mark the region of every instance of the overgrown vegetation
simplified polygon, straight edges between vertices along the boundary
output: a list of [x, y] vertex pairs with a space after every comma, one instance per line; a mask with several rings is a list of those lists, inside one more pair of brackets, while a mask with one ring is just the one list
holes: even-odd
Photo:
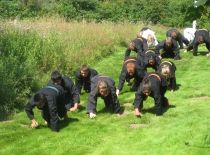
[[58, 15], [68, 21], [76, 20], [79, 21], [85, 20], [89, 22], [99, 22], [108, 21], [118, 23], [127, 21], [132, 22], [137, 22], [142, 21], [146, 24], [158, 24], [171, 27], [187, 27], [191, 26], [192, 21], [196, 19], [199, 24], [199, 27], [209, 27], [210, 2], [201, 3], [196, 9], [194, 6], [194, 0], [155, 0], [142, 0], [138, 1], [134, 0], [72, 0], [8, 0], [0, 0], [0, 18], [13, 19], [39, 18], [45, 16], [53, 16]]
[[35, 21], [27, 21], [23, 22], [17, 21], [12, 22], [8, 21], [1, 21], [0, 40], [0, 69], [1, 67], [0, 74], [1, 83], [0, 94], [0, 111], [1, 119], [3, 119], [12, 112], [17, 112], [21, 107], [25, 105], [26, 98], [43, 86], [48, 82], [50, 75], [53, 70], [59, 70], [63, 74], [74, 78], [74, 73], [83, 63], [91, 65], [99, 61], [115, 51], [116, 46], [120, 46], [120, 44], [128, 45], [126, 41], [130, 41], [135, 35], [132, 35], [139, 32], [140, 25], [136, 25], [126, 31], [121, 31], [124, 26], [129, 28], [132, 24], [128, 23], [123, 25], [118, 24], [104, 23], [99, 24], [82, 22], [84, 23], [73, 22], [68, 23], [59, 18], [47, 19], [46, 18]]
[[[81, 101], [79, 109], [72, 113], [68, 111], [69, 119], [66, 121], [61, 120], [59, 125], [60, 129], [59, 133], [52, 132], [45, 124], [38, 109], [34, 108], [35, 117], [39, 124], [39, 129], [34, 129], [30, 128], [30, 121], [24, 110], [22, 110], [9, 119], [0, 123], [0, 133], [1, 137], [0, 142], [1, 147], [0, 154], [7, 155], [28, 154], [39, 155], [56, 155], [60, 154], [89, 155], [126, 155], [130, 154], [153, 155], [180, 155], [185, 154], [194, 155], [209, 155], [210, 139], [209, 141], [210, 133], [209, 120], [210, 116], [209, 109], [209, 70], [210, 63], [209, 58], [205, 56], [207, 49], [203, 46], [199, 46], [198, 57], [193, 57], [192, 52], [183, 53], [181, 49], [181, 61], [176, 61], [172, 59], [163, 59], [173, 61], [177, 67], [176, 75], [177, 79], [177, 89], [173, 94], [168, 90], [165, 96], [169, 98], [171, 104], [168, 108], [164, 108], [164, 114], [160, 117], [155, 117], [154, 100], [150, 97], [144, 102], [143, 117], [137, 118], [134, 113], [132, 104], [135, 96], [135, 91], [131, 91], [130, 86], [125, 85], [119, 96], [121, 107], [123, 114], [119, 117], [107, 110], [102, 100], [98, 99], [96, 119], [90, 119], [86, 114], [86, 107], [88, 94], [84, 92], [81, 96]], [[124, 40], [123, 44], [127, 43], [136, 36], [136, 33], [144, 26], [134, 24], [114, 25], [110, 24], [98, 25], [98, 29], [95, 24], [87, 26], [85, 23], [68, 23], [67, 25], [76, 31], [76, 27], [85, 26], [87, 31], [85, 35], [88, 39], [95, 35], [89, 29], [95, 29], [95, 33], [99, 35], [99, 28], [102, 38], [108, 32], [113, 35], [107, 35], [107, 39], [119, 39], [119, 36], [123, 36]], [[117, 43], [113, 53], [99, 61], [94, 61], [89, 65], [100, 73], [110, 76], [115, 80], [117, 85], [120, 72], [122, 67], [126, 46], [118, 45]], [[41, 87], [49, 80], [50, 72], [46, 73], [39, 68], [35, 68], [41, 73], [32, 75], [38, 79], [35, 83]], [[31, 24], [31, 29], [37, 28], [36, 33], [39, 37], [43, 35], [47, 36], [49, 30], [45, 26], [49, 24], [41, 22]], [[156, 26], [150, 26], [156, 33], [157, 38], [162, 41], [165, 37], [165, 33], [168, 28]], [[50, 23], [50, 32], [56, 30], [53, 28], [57, 27], [57, 33], [61, 35], [65, 24], [60, 21], [58, 23], [53, 20], [54, 24]], [[62, 70], [63, 75], [69, 71]], [[136, 52], [131, 52], [132, 56], [135, 56]], [[66, 74], [71, 77], [75, 75]]]

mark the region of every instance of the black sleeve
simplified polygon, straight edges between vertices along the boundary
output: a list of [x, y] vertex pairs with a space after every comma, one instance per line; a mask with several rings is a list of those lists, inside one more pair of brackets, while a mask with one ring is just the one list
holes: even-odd
[[156, 88], [152, 90], [154, 90], [154, 95], [155, 107], [156, 115], [158, 116], [162, 115], [162, 99], [161, 95], [160, 88]]
[[134, 104], [134, 108], [140, 108], [140, 106], [142, 106], [144, 98], [145, 98], [145, 96], [141, 90], [141, 86], [140, 85], [135, 95], [134, 103], [132, 104]]
[[118, 88], [120, 91], [124, 88], [123, 87], [126, 77], [126, 72], [125, 67], [123, 67], [119, 78]]
[[58, 131], [58, 120], [59, 122], [58, 116], [57, 103], [56, 98], [52, 98], [52, 96], [46, 96], [46, 97], [48, 104], [50, 119], [50, 127], [52, 130], [53, 131]]
[[65, 84], [70, 93], [69, 95], [72, 96], [74, 104], [75, 103], [80, 103], [80, 100], [79, 93], [76, 87], [71, 79], [67, 77], [63, 77], [65, 81]]
[[34, 118], [34, 114], [33, 109], [35, 106], [34, 102], [33, 101], [33, 95], [27, 103], [25, 109], [27, 115], [30, 119], [31, 120], [35, 119]]
[[75, 78], [75, 85], [79, 93], [81, 94], [82, 87], [83, 83], [83, 80], [80, 75], [80, 71], [79, 69], [76, 73]]
[[128, 47], [125, 53], [125, 59], [129, 56], [130, 56], [131, 49]]
[[159, 43], [159, 44], [155, 46], [154, 52], [159, 56], [160, 54], [160, 50], [163, 49], [164, 45], [164, 42], [163, 42]]

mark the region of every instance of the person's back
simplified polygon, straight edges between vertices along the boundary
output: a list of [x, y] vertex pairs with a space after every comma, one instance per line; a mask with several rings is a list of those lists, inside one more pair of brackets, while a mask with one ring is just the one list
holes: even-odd
[[37, 127], [39, 125], [38, 124], [35, 119], [33, 109], [36, 105], [41, 111], [42, 109], [42, 116], [47, 123], [51, 128], [54, 131], [58, 131], [58, 126], [59, 118], [57, 117], [64, 118], [62, 117], [67, 118], [67, 111], [65, 107], [65, 98], [64, 91], [62, 87], [58, 85], [54, 85], [48, 84], [43, 88], [41, 89], [32, 96], [26, 105], [25, 110], [28, 116], [32, 122], [31, 126], [33, 127]]

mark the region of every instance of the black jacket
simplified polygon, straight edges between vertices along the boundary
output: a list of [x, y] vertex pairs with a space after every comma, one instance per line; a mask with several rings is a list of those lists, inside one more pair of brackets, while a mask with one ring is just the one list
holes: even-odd
[[[63, 88], [59, 85], [48, 85], [38, 91], [40, 93], [44, 94], [44, 95], [46, 98], [46, 102], [44, 106], [41, 110], [46, 114], [46, 112], [49, 116], [49, 120], [46, 120], [50, 126], [53, 131], [58, 131], [58, 125], [59, 117], [61, 118], [65, 116], [67, 111], [65, 107], [65, 96]], [[34, 102], [34, 94], [30, 99], [26, 105], [25, 110], [28, 116], [31, 120], [34, 119], [34, 115], [33, 108], [36, 106]], [[50, 88], [47, 88], [48, 87]]]
[[[135, 38], [135, 39], [131, 41], [135, 43], [135, 47], [134, 51], [139, 54], [137, 55], [139, 56], [143, 56], [146, 51], [148, 50], [147, 41], [146, 39], [142, 37], [137, 37], [139, 38]], [[125, 53], [125, 59], [130, 56], [131, 49], [128, 47]]]
[[[141, 80], [142, 81], [144, 74], [144, 69], [143, 69], [140, 61], [138, 61], [140, 60], [134, 57], [127, 57], [124, 62], [123, 65], [119, 79], [118, 88], [121, 91], [123, 88], [124, 83], [126, 79], [130, 79], [135, 78], [140, 85]], [[133, 63], [135, 66], [135, 71], [134, 75], [130, 76], [128, 73], [127, 68], [126, 70], [126, 65], [129, 63]]]
[[[163, 102], [166, 102], [164, 96], [165, 93], [167, 89], [167, 82], [165, 77], [158, 73], [154, 73], [156, 72], [152, 73], [148, 73], [144, 78], [148, 78], [152, 85], [152, 91], [150, 95], [149, 96], [153, 98], [154, 98], [155, 104], [156, 114], [157, 116], [162, 115], [162, 110]], [[142, 87], [142, 83], [141, 85], [138, 89], [135, 96], [134, 103], [134, 108], [138, 108], [143, 105], [143, 100], [145, 100], [146, 96], [143, 92]]]
[[171, 89], [175, 90], [176, 86], [176, 78], [175, 74], [176, 68], [175, 64], [171, 61], [163, 61], [159, 66], [157, 72], [161, 74], [162, 69], [161, 69], [163, 65], [168, 65], [170, 70], [170, 74], [171, 74], [169, 79], [167, 79], [168, 84], [171, 88]]
[[90, 85], [90, 82], [92, 78], [96, 75], [98, 75], [98, 73], [95, 69], [89, 68], [89, 72], [87, 76], [85, 77], [82, 76], [80, 70], [81, 69], [78, 69], [75, 76], [76, 76], [75, 84], [77, 89], [79, 90], [77, 91], [81, 94], [82, 87], [84, 84], [89, 85]]
[[[73, 82], [69, 77], [63, 76], [62, 75], [61, 86], [63, 87], [65, 94], [66, 104], [73, 103], [80, 103], [80, 98], [79, 93], [76, 87]], [[53, 82], [51, 79], [48, 84], [53, 84]]]
[[[97, 75], [91, 79], [91, 91], [88, 98], [87, 109], [86, 113], [95, 112], [96, 112], [97, 98], [100, 97], [104, 100], [105, 104], [110, 104], [112, 105], [112, 109], [114, 113], [115, 113], [119, 112], [120, 108], [120, 106], [116, 93], [115, 81], [111, 78], [107, 76], [103, 75]], [[97, 92], [97, 85], [100, 80], [103, 80], [107, 82], [108, 83], [109, 91], [110, 92], [108, 96], [104, 97], [101, 96], [100, 93]]]

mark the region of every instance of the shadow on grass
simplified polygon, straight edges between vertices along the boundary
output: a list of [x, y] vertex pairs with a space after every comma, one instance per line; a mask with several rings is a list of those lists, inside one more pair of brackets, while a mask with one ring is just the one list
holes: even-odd
[[[142, 109], [142, 111], [144, 114], [148, 113], [155, 114], [155, 107], [153, 107], [146, 109]], [[166, 111], [167, 113], [167, 110], [171, 108], [175, 108], [177, 106], [172, 105], [168, 105], [170, 106], [164, 107], [162, 109], [163, 115]]]
[[86, 107], [82, 105], [79, 105], [78, 108], [78, 112], [82, 112], [86, 110]]
[[[175, 90], [176, 91], [178, 91], [180, 88], [181, 84], [177, 84]], [[169, 91], [171, 91], [171, 87], [169, 85], [167, 89]]]
[[[112, 108], [110, 108], [104, 107], [104, 108], [96, 112], [99, 113], [109, 113], [114, 114]], [[125, 110], [125, 107], [121, 106], [120, 109], [120, 114], [123, 114]]]
[[69, 118], [66, 120], [61, 120], [59, 124], [59, 129], [65, 128], [66, 127], [73, 122], [77, 122], [80, 120], [77, 118]]
[[199, 50], [198, 55], [207, 56], [205, 55], [210, 52], [205, 51], [200, 51]]

